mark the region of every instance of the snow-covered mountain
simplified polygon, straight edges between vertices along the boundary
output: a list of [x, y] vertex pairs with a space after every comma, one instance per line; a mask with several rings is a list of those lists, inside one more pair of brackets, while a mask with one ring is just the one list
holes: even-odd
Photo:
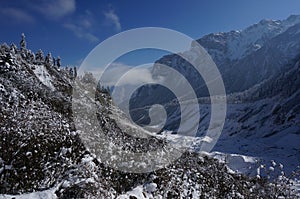
[[225, 33], [215, 33], [207, 35], [197, 41], [207, 49], [209, 53], [214, 59], [218, 63], [222, 63], [227, 59], [232, 61], [241, 59], [258, 50], [262, 47], [269, 41], [273, 38], [283, 33], [291, 27], [299, 23], [300, 23], [300, 15], [292, 15], [284, 21], [276, 20], [261, 20], [260, 22], [240, 31], [233, 31]]
[[[197, 40], [207, 51], [211, 56], [215, 62], [222, 76], [227, 94], [244, 91], [271, 78], [273, 78], [286, 71], [292, 66], [291, 62], [300, 54], [300, 15], [293, 15], [282, 21], [264, 20], [241, 31], [233, 31], [225, 33], [218, 33], [206, 35], [202, 38]], [[165, 73], [161, 70], [160, 63], [169, 66], [175, 69], [187, 79], [195, 91], [198, 97], [208, 96], [208, 90], [201, 76], [192, 65], [180, 56], [176, 54], [171, 54], [165, 56], [160, 59], [153, 65], [152, 72], [153, 77]], [[158, 86], [143, 86], [134, 95], [131, 100], [133, 108], [137, 108], [151, 105], [159, 99], [159, 102], [166, 103], [175, 97], [165, 89]], [[134, 120], [143, 122], [148, 120], [142, 119], [138, 116], [145, 114], [145, 110], [141, 112], [133, 114]], [[192, 51], [182, 52], [189, 56], [194, 56]]]
[[[127, 151], [143, 152], [163, 147], [165, 143], [174, 141], [174, 137], [153, 136], [148, 139], [136, 138], [129, 135], [134, 131], [140, 131], [138, 126], [129, 123], [122, 112], [111, 103], [111, 98], [107, 90], [97, 89], [95, 80], [92, 75], [88, 73], [83, 76], [76, 77], [76, 68], [60, 68], [60, 63], [52, 62], [51, 54], [47, 55], [45, 60], [41, 50], [35, 55], [24, 46], [20, 50], [14, 45], [8, 46], [4, 43], [0, 49], [0, 192], [0, 198], [154, 198], [258, 198], [268, 198], [291, 196], [291, 198], [298, 198], [294, 188], [288, 185], [291, 180], [281, 174], [279, 179], [275, 183], [263, 181], [260, 175], [256, 177], [251, 177], [235, 172], [228, 168], [224, 162], [214, 159], [208, 154], [200, 154], [195, 152], [193, 148], [187, 150], [175, 161], [160, 169], [143, 173], [133, 173], [121, 171], [106, 165], [105, 157], [99, 156], [92, 148], [88, 148], [82, 138], [90, 138], [91, 143], [98, 141], [96, 132], [88, 137], [82, 137], [82, 132], [74, 127], [86, 126], [86, 120], [82, 118], [76, 119], [71, 101], [78, 104], [89, 113], [97, 109], [97, 122], [102, 125], [100, 132], [111, 142], [121, 149]], [[232, 155], [232, 160], [239, 157], [248, 158], [243, 156]], [[88, 101], [96, 102], [94, 106], [89, 106]], [[77, 94], [81, 96], [75, 100], [71, 98]], [[96, 99], [94, 94], [88, 95], [89, 91], [96, 92]], [[274, 168], [282, 171], [281, 165]], [[79, 88], [78, 93], [71, 88]], [[110, 151], [111, 147], [107, 147], [105, 151]], [[133, 163], [143, 165], [141, 161]], [[281, 107], [274, 110], [279, 111]], [[292, 116], [290, 120], [296, 119]], [[87, 124], [94, 128], [92, 124]], [[157, 159], [157, 156], [151, 158]]]
[[[284, 71], [288, 62], [299, 54], [300, 50], [300, 15], [291, 15], [288, 19], [281, 21], [267, 20], [263, 20], [258, 23], [240, 31], [234, 31], [223, 33], [216, 33], [207, 35], [197, 40], [207, 51], [211, 55], [222, 75], [225, 85], [227, 93], [237, 92], [245, 90], [279, 72]], [[199, 97], [209, 95], [201, 77], [193, 68], [189, 63], [179, 56], [174, 54], [165, 56], [157, 61], [157, 63], [165, 64], [177, 70], [187, 78], [193, 86], [197, 90]], [[158, 73], [159, 67], [154, 65], [153, 69], [153, 73]]]
[[[292, 172], [300, 163], [300, 136], [299, 87], [300, 76], [299, 71], [300, 39], [300, 16], [294, 14], [284, 21], [264, 20], [241, 31], [233, 31], [226, 33], [218, 33], [205, 36], [197, 41], [207, 50], [217, 65], [222, 75], [226, 89], [228, 103], [226, 120], [223, 132], [214, 150], [229, 153], [242, 154], [267, 160], [273, 159], [285, 164], [287, 171]], [[200, 106], [200, 127], [197, 132], [199, 136], [205, 135], [210, 119], [210, 99], [202, 96], [208, 96], [208, 91], [202, 78], [194, 68], [185, 60], [176, 54], [172, 54], [163, 57], [156, 62], [167, 65], [175, 69], [185, 76], [195, 90], [199, 98]], [[173, 96], [169, 95], [165, 90], [158, 87], [144, 86], [133, 97], [132, 106], [136, 109], [133, 120], [147, 122], [144, 115], [147, 114], [147, 108], [141, 109], [142, 107], [157, 103], [157, 98], [164, 102], [172, 100]], [[175, 104], [163, 103], [168, 113], [168, 119], [164, 129], [176, 131], [180, 118], [180, 108]], [[160, 74], [159, 64], [154, 64], [152, 71], [153, 75]], [[188, 54], [192, 52], [183, 52]]]

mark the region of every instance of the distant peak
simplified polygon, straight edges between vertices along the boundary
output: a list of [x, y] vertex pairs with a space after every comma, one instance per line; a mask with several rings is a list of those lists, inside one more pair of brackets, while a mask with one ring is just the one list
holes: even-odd
[[266, 26], [264, 25], [277, 25], [281, 24], [281, 21], [279, 20], [265, 19], [261, 20], [258, 24]]
[[300, 16], [300, 15], [294, 14], [293, 14], [289, 16], [288, 19], [291, 18], [291, 19], [294, 18], [299, 18]]
[[300, 21], [300, 15], [292, 14], [294, 15], [290, 15], [287, 19], [287, 21]]
[[272, 20], [268, 19], [263, 19], [258, 23], [265, 24], [272, 22]]

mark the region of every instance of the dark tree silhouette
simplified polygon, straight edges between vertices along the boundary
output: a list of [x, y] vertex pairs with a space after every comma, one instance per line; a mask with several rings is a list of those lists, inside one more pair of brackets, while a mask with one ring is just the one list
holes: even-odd
[[59, 68], [61, 65], [61, 59], [59, 55], [57, 58], [57, 67]]
[[53, 65], [52, 61], [53, 61], [51, 53], [49, 52], [46, 57], [45, 60], [45, 64], [49, 66], [52, 66]]
[[74, 78], [78, 77], [77, 76], [77, 69], [78, 68], [74, 67]]
[[36, 54], [36, 63], [39, 64], [43, 63], [44, 61], [44, 54], [42, 50], [40, 49], [39, 49]]
[[20, 42], [20, 50], [22, 51], [26, 50], [26, 44], [25, 35], [23, 32], [21, 36], [22, 36], [22, 38]]

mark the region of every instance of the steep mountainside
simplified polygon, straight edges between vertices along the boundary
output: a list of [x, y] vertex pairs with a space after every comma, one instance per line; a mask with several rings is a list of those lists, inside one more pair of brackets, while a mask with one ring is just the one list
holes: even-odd
[[[205, 36], [197, 41], [205, 48], [215, 61], [222, 75], [226, 89], [228, 103], [226, 120], [223, 132], [214, 150], [229, 153], [243, 154], [269, 160], [273, 159], [285, 164], [289, 173], [300, 164], [299, 135], [300, 128], [299, 109], [299, 80], [300, 28], [300, 16], [292, 15], [288, 19], [281, 21], [264, 20], [244, 30], [212, 34]], [[208, 91], [202, 78], [192, 66], [179, 56], [172, 54], [161, 58], [157, 63], [162, 63], [174, 68], [186, 77], [197, 93], [200, 104], [200, 126], [198, 130], [198, 136], [204, 136], [210, 120], [210, 99], [202, 96], [208, 95]], [[135, 121], [143, 121], [143, 114], [149, 105], [157, 103], [157, 98], [163, 98], [166, 103], [174, 98], [166, 92], [156, 87], [148, 86], [141, 89], [133, 96], [132, 103], [139, 112], [135, 114]], [[176, 132], [180, 118], [180, 109], [176, 104], [167, 103], [163, 104], [168, 112], [168, 119], [164, 129]], [[153, 75], [160, 74], [159, 64], [155, 64], [152, 71]], [[192, 50], [183, 53], [193, 56]]]

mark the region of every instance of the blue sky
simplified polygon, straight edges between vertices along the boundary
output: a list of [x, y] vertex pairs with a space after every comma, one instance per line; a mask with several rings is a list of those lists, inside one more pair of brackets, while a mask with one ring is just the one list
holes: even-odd
[[[46, 0], [0, 0], [0, 23], [1, 27], [0, 36], [0, 42], [14, 43], [19, 44], [21, 32], [25, 33], [29, 49], [35, 52], [40, 48], [46, 53], [52, 52], [53, 56], [61, 55], [62, 59], [62, 64], [80, 64], [81, 60], [98, 44], [102, 41], [113, 35], [122, 31], [134, 28], [151, 26], [169, 28], [179, 31], [193, 38], [197, 39], [206, 34], [213, 32], [221, 32], [233, 30], [242, 29], [265, 18], [270, 19], [284, 19], [293, 14], [300, 14], [300, 0], [253, 0], [249, 1], [241, 0], [191, 0], [187, 1], [179, 0], [154, 0], [150, 1], [132, 0], [90, 0], [86, 1], [82, 0], [54, 0], [50, 1]], [[160, 53], [151, 52], [153, 57], [159, 57]], [[147, 58], [144, 52], [139, 55]], [[129, 57], [134, 60], [134, 55]]]

